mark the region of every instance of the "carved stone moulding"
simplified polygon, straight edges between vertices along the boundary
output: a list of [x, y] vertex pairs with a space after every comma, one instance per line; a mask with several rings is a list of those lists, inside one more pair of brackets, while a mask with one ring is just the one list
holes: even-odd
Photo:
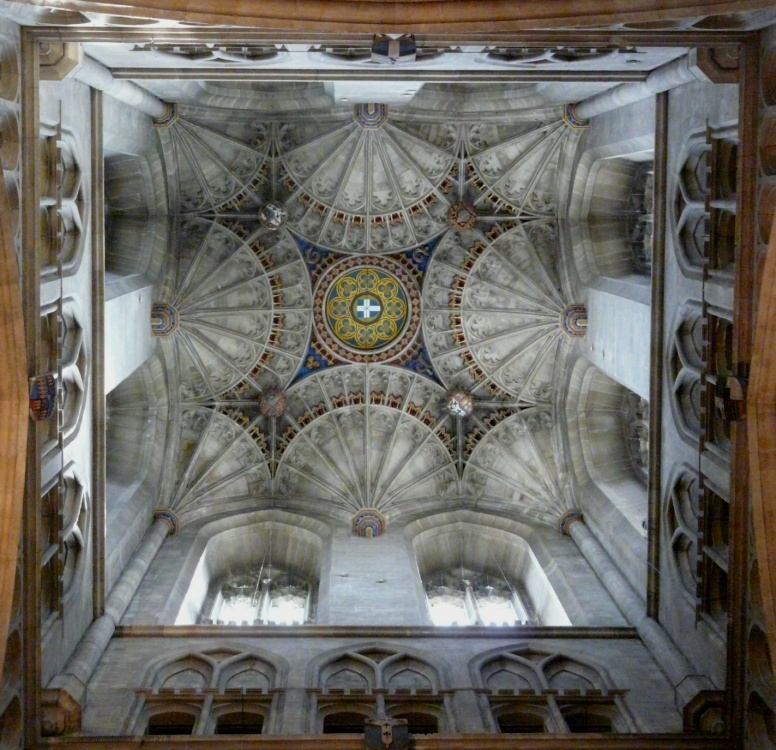
[[386, 529], [386, 522], [383, 516], [378, 510], [369, 508], [360, 510], [353, 518], [352, 523], [352, 532], [354, 536], [367, 539], [376, 538], [385, 533]]

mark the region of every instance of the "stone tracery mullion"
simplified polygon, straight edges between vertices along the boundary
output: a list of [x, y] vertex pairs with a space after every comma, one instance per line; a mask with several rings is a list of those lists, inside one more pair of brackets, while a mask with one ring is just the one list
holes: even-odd
[[330, 492], [333, 497], [326, 499], [351, 511], [357, 511], [360, 506], [357, 500], [355, 500], [352, 494], [343, 493], [341, 489], [316, 474], [312, 474], [304, 469], [289, 464], [286, 468], [303, 477], [312, 483], [319, 485]]
[[[229, 315], [248, 313], [255, 315], [261, 315], [268, 318], [272, 318], [272, 310], [265, 310], [259, 307], [208, 307], [203, 310], [186, 310], [186, 320], [198, 320], [201, 318], [208, 318], [214, 315], [223, 317]], [[283, 310], [293, 310], [306, 312], [308, 308], [300, 307], [284, 307]], [[256, 276], [250, 281], [254, 281]]]
[[[338, 414], [342, 412], [332, 412], [331, 416], [335, 426], [339, 443], [346, 459], [347, 463], [352, 479], [356, 486], [362, 504], [366, 503], [366, 499], [368, 494], [368, 488], [364, 486], [365, 479], [358, 471], [355, 463], [353, 454], [347, 441], [342, 433], [342, 425], [339, 423]], [[368, 410], [368, 404], [363, 404], [364, 411]], [[360, 407], [350, 407], [355, 410], [360, 412]]]
[[509, 487], [519, 490], [524, 499], [529, 500], [528, 504], [533, 506], [537, 510], [546, 513], [549, 509], [546, 503], [536, 497], [536, 492], [535, 488], [526, 485], [512, 477], [501, 473], [488, 467], [484, 467], [479, 464], [473, 464], [477, 471], [494, 479], [500, 483]]
[[371, 369], [368, 365], [365, 369], [365, 377], [364, 390], [365, 396], [363, 444], [365, 447], [365, 500], [367, 507], [372, 507], [373, 502], [371, 446], [371, 430], [370, 417], [371, 409], [369, 403], [371, 391], [371, 385], [370, 381]]
[[[472, 160], [480, 160], [485, 156], [495, 151], [509, 146], [518, 143], [546, 127], [546, 131], [525, 151], [516, 156], [503, 171], [501, 176], [496, 179], [496, 181], [488, 185], [489, 190], [494, 190], [502, 184], [518, 166], [532, 156], [542, 147], [546, 145], [545, 140], [557, 130], [564, 126], [561, 122], [553, 129], [549, 126], [543, 126], [516, 137], [500, 143], [481, 152], [472, 155]], [[481, 196], [476, 203], [480, 203], [485, 196]], [[526, 195], [530, 192], [526, 190]]]
[[[469, 347], [472, 351], [485, 345], [490, 344], [512, 337], [518, 332], [526, 332], [537, 329], [542, 329], [546, 331], [550, 331], [557, 326], [557, 315], [554, 315], [552, 322], [545, 320], [532, 322], [521, 325], [515, 326], [508, 330], [486, 336], [486, 337], [471, 341]], [[535, 337], [526, 343], [520, 343], [521, 351], [524, 351], [539, 339]], [[527, 317], [527, 313], [522, 313], [521, 317]]]
[[[228, 286], [225, 286], [197, 299], [196, 302], [191, 305], [179, 307], [179, 312], [188, 314], [188, 311], [195, 305], [201, 307], [212, 301], [229, 294], [239, 289], [244, 286], [257, 280], [261, 280], [261, 277], [257, 275], [242, 279]], [[212, 281], [212, 276], [209, 280]]]
[[528, 236], [525, 230], [525, 224], [519, 228], [526, 241], [526, 247], [534, 262], [534, 268], [536, 268], [541, 276], [546, 286], [556, 298], [560, 307], [563, 308], [566, 304], [549, 275], [545, 266], [539, 257], [534, 244]]
[[394, 170], [390, 167], [390, 163], [383, 147], [381, 143], [375, 139], [371, 139], [374, 147], [376, 147], [385, 166], [385, 172], [396, 194], [399, 201], [399, 207], [401, 212], [405, 218], [405, 223], [412, 236], [412, 242], [417, 245], [420, 241], [417, 236], [407, 213], [402, 194], [399, 185], [397, 184], [396, 177]]
[[[201, 335], [199, 332], [193, 329], [188, 329], [186, 332], [190, 338], [196, 339], [198, 341], [211, 352], [224, 364], [232, 371], [237, 373], [241, 378], [243, 375], [243, 371], [229, 359], [226, 353], [225, 353], [206, 337]], [[252, 345], [257, 347], [261, 351], [262, 347], [261, 345], [249, 340]], [[254, 361], [257, 355], [253, 353], [250, 358]]]
[[[198, 477], [188, 488], [182, 499], [184, 499], [196, 493], [206, 482], [208, 476], [212, 471], [216, 469], [228, 458], [230, 453], [242, 442], [245, 437], [245, 433], [238, 428], [238, 430], [227, 447], [222, 450], [212, 461], [202, 468]], [[218, 483], [209, 486], [212, 488], [226, 480], [230, 480], [230, 476], [243, 473], [240, 471], [224, 477]], [[253, 463], [243, 469], [250, 469], [255, 468], [256, 463]]]
[[[242, 341], [257, 346], [261, 346], [256, 340], [244, 333], [228, 329], [220, 325], [203, 320], [201, 314], [197, 318], [198, 327], [212, 331], [215, 333], [219, 333], [229, 338]], [[242, 311], [248, 313], [254, 311], [248, 308], [233, 308], [230, 313]], [[186, 320], [190, 317], [187, 313]]]
[[412, 480], [404, 483], [389, 492], [386, 490], [390, 489], [390, 484], [382, 494], [380, 503], [378, 509], [384, 505], [389, 505], [399, 495], [404, 493], [428, 479], [445, 472], [451, 468], [449, 464], [430, 469], [423, 473], [412, 478]]
[[[539, 469], [543, 476], [543, 484], [549, 495], [561, 506], [563, 505], [563, 496], [558, 487], [554, 479], [553, 472], [551, 472], [544, 459], [532, 432], [528, 429], [526, 436], [530, 444]], [[499, 433], [495, 439], [504, 447]]]
[[[523, 399], [523, 392], [531, 382], [536, 371], [544, 362], [549, 349], [557, 345], [561, 332], [557, 330], [542, 347], [540, 352], [535, 357], [524, 380], [525, 385], [520, 388], [520, 392], [518, 396], [518, 400], [522, 399], [531, 402], [530, 399]], [[529, 347], [541, 340], [542, 336], [536, 336], [529, 344], [513, 354], [507, 359], [490, 372], [482, 382], [477, 385], [478, 389], [490, 382], [500, 386], [494, 378], [507, 367], [514, 362], [516, 358], [524, 354]]]
[[[297, 152], [323, 142], [340, 132], [351, 130], [357, 132], [353, 122], [346, 122], [335, 127], [331, 130], [326, 131], [292, 148], [282, 152], [278, 143], [279, 137], [277, 132], [273, 133], [276, 149], [281, 158], [292, 155]], [[347, 142], [349, 136], [347, 136], [337, 145], [340, 146]]]
[[[184, 292], [188, 295], [187, 287], [191, 282], [199, 268], [200, 264], [207, 255], [202, 251], [207, 245], [212, 236], [215, 234], [217, 225], [213, 222], [208, 222], [207, 230], [205, 235], [201, 240], [198, 247], [181, 280], [177, 282], [176, 287], [177, 290], [173, 296], [172, 303], [177, 306], [179, 305], [181, 300], [186, 298], [181, 296]], [[178, 265], [178, 273], [182, 269]]]
[[[330, 206], [330, 210], [318, 233], [318, 238], [323, 237], [331, 222], [337, 205], [339, 205], [342, 195], [349, 181], [359, 155], [365, 147], [366, 131], [361, 130], [358, 134], [357, 143], [351, 154], [343, 176], [340, 179], [338, 187]], [[369, 209], [369, 198], [365, 192], [364, 205], [367, 216]], [[339, 244], [340, 246], [345, 242], [345, 234]], [[365, 176], [369, 173], [368, 166], [365, 169]], [[316, 174], [321, 170], [319, 169], [313, 174]]]
[[[195, 154], [191, 145], [182, 135], [176, 131], [173, 131], [176, 135], [175, 141], [178, 147], [185, 155], [186, 160], [189, 164], [205, 194], [207, 201], [211, 207], [217, 205], [211, 192], [206, 178], [199, 165], [199, 162]], [[192, 213], [198, 213], [205, 210], [201, 205], [199, 209], [195, 209]]]
[[[238, 246], [231, 249], [224, 258], [220, 261], [198, 282], [192, 287], [187, 286], [193, 279], [195, 262], [192, 262], [185, 284], [180, 287], [174, 303], [179, 310], [189, 309], [184, 303], [196, 296], [199, 290], [211, 283], [214, 277], [218, 275], [225, 268], [234, 261], [235, 257], [243, 251], [243, 247]], [[208, 256], [206, 249], [208, 244], [204, 241], [197, 252], [196, 260], [197, 270], [200, 262]], [[251, 276], [243, 279], [239, 283], [255, 280], [259, 274], [255, 273]], [[232, 287], [223, 287], [216, 296], [221, 296], [222, 292], [230, 291]], [[202, 299], [198, 299], [196, 303], [201, 303]]]
[[[405, 467], [405, 463], [400, 462], [387, 480], [381, 483], [382, 488], [380, 495], [380, 499], [376, 500], [376, 507], [379, 508], [383, 503], [383, 498], [387, 498], [387, 493], [395, 480]], [[413, 448], [413, 454], [417, 455], [429, 440], [433, 437], [433, 433], [428, 429], [425, 436], [421, 441], [419, 445]], [[418, 424], [416, 419], [408, 415], [402, 414], [396, 426], [396, 433], [399, 430], [402, 418], [409, 420], [408, 424]], [[437, 469], [431, 472], [435, 473], [440, 469]]]
[[535, 166], [525, 190], [524, 189], [522, 200], [517, 208], [519, 213], [525, 213], [525, 205], [529, 198], [531, 196], [538, 181], [549, 161], [554, 158], [556, 149], [558, 148], [564, 134], [562, 130], [559, 129], [563, 127], [562, 124], [554, 135], [552, 143], [546, 149], [539, 163]]
[[[419, 167], [414, 167], [412, 158], [398, 138], [396, 138], [392, 132], [392, 128], [396, 127], [389, 124], [385, 128], [385, 136], [397, 150], [404, 159], [406, 163], [413, 167], [422, 181], [426, 184], [428, 190], [439, 194], [437, 188]], [[448, 153], [442, 150], [437, 148], [427, 141], [422, 140], [402, 129], [396, 128], [402, 135], [425, 149], [434, 151], [448, 161], [455, 162], [455, 157]]]
[[[360, 130], [352, 123], [348, 123], [344, 129], [352, 128], [352, 132], [325, 157], [321, 162], [307, 177], [299, 179], [294, 176], [294, 179], [298, 186], [297, 190], [291, 194], [290, 198], [295, 198], [302, 192], [306, 192], [311, 195], [315, 194], [311, 189], [309, 183], [319, 175], [325, 172], [329, 165], [335, 158], [339, 150], [347, 145], [350, 141], [357, 141], [353, 153], [358, 155], [359, 149], [359, 143], [363, 138], [364, 132]], [[306, 142], [297, 148], [282, 155], [281, 159], [301, 149], [307, 149], [310, 144]], [[289, 169], [290, 173], [293, 177], [294, 173]]]
[[[551, 283], [548, 277], [543, 278], [548, 287], [545, 288], [535, 280], [525, 276], [524, 272], [515, 264], [507, 252], [501, 248], [501, 243], [494, 243], [491, 247], [496, 254], [509, 266], [513, 269], [518, 276], [531, 282], [531, 287], [545, 300], [547, 309], [551, 310], [559, 314], [565, 305], [559, 294]], [[531, 298], [526, 298], [507, 287], [505, 287], [477, 274], [475, 278], [495, 288], [524, 299], [540, 306], [542, 301]], [[524, 235], [529, 252], [532, 245], [529, 239]], [[537, 263], [541, 266], [541, 262], [536, 258]]]
[[[319, 448], [316, 442], [309, 437], [306, 432], [300, 429], [298, 424], [294, 421], [290, 420], [295, 426], [304, 442], [311, 446], [315, 454], [322, 460], [335, 476], [340, 475], [344, 483], [350, 491], [352, 498], [357, 496], [356, 488], [349, 482], [347, 477], [342, 476], [342, 474], [327, 454], [323, 453]], [[317, 483], [322, 483], [329, 487], [329, 483], [325, 480], [318, 476], [310, 476], [309, 478]], [[304, 473], [298, 467], [294, 467], [292, 463], [288, 463], [289, 468], [293, 468], [298, 473]], [[334, 488], [335, 494], [339, 494], [339, 490]]]
[[370, 483], [369, 490], [370, 502], [375, 503], [374, 498], [376, 494], [378, 483], [384, 469], [387, 458], [392, 454], [398, 436], [398, 432], [403, 413], [399, 411], [397, 417], [387, 448], [382, 452], [382, 456], [373, 481], [373, 485]]
[[[207, 485], [207, 491], [211, 493], [245, 476], [255, 472], [257, 468], [261, 464], [252, 464], [222, 478], [218, 481], [210, 485]], [[195, 485], [184, 494], [177, 503], [172, 506], [173, 510], [184, 509], [200, 499], [195, 495], [201, 485]]]
[[211, 397], [215, 398], [218, 392], [214, 387], [199, 354], [189, 339], [188, 331], [181, 329], [178, 338], [182, 346], [186, 348], [192, 361], [198, 372], [209, 389]]
[[173, 497], [171, 505], [174, 506], [177, 502], [184, 494], [194, 468], [204, 448], [205, 438], [216, 421], [219, 417], [215, 411], [211, 411], [207, 424], [200, 434], [199, 439], [189, 460], [184, 471], [178, 480], [176, 493]]
[[[336, 414], [329, 394], [325, 388], [322, 388], [323, 395], [327, 408], [335, 428], [340, 446], [347, 461], [352, 480], [354, 482], [363, 503], [366, 493], [366, 489], [363, 485], [363, 481], [359, 480], [358, 472], [354, 463], [352, 454], [342, 433], [342, 429]], [[344, 391], [345, 383], [342, 383]]]
[[[203, 149], [213, 161], [223, 169], [231, 178], [236, 183], [258, 203], [262, 202], [261, 196], [255, 193], [250, 185], [250, 181], [246, 182], [239, 178], [223, 160], [218, 153], [211, 148], [203, 139], [197, 139], [197, 146]], [[210, 129], [203, 126], [196, 126], [200, 127], [212, 137], [226, 143], [234, 143], [232, 141], [216, 131]], [[187, 138], [197, 138], [191, 133], [196, 133], [196, 129], [184, 120], [180, 120], [179, 123], [186, 134]], [[216, 202], [213, 198], [209, 190], [207, 190], [213, 209], [223, 201]], [[252, 151], [258, 156], [263, 156], [262, 152], [257, 152], [244, 144], [238, 144], [247, 150]], [[206, 186], [206, 181], [202, 172], [197, 165], [197, 173], [203, 177], [203, 186]], [[192, 148], [187, 144], [187, 150]]]
[[[504, 443], [501, 437], [501, 431], [498, 431], [494, 438], [505, 454], [511, 457], [527, 475], [536, 480], [541, 480], [535, 474], [511, 448]], [[553, 490], [556, 489], [551, 485], [548, 486], [549, 474], [543, 460], [537, 450], [535, 443], [530, 437], [530, 430], [526, 429], [525, 436], [529, 438], [534, 458], [538, 461], [540, 468], [543, 472], [545, 481], [540, 483], [552, 498], [554, 494]], [[523, 491], [529, 494], [535, 493], [535, 489], [527, 489]], [[485, 468], [478, 464], [476, 468], [481, 469]], [[554, 501], [559, 498], [553, 497]], [[511, 484], [516, 484], [513, 480]]]

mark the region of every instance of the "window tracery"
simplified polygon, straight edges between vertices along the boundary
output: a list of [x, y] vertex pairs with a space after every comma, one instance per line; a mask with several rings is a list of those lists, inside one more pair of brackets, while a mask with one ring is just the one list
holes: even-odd
[[525, 648], [518, 648], [495, 654], [480, 664], [478, 674], [484, 688], [483, 704], [492, 720], [492, 726], [500, 732], [517, 734], [546, 732], [575, 733], [633, 732], [634, 728], [622, 698], [625, 691], [614, 689], [607, 678], [595, 667], [564, 655], [538, 652]]
[[317, 676], [317, 691], [311, 695], [312, 704], [310, 715], [318, 717], [308, 728], [314, 733], [363, 733], [365, 720], [389, 717], [408, 720], [410, 734], [424, 734], [450, 730], [452, 725], [440, 686], [439, 674], [433, 666], [411, 655], [386, 649], [371, 647], [343, 653], [321, 666]]
[[436, 626], [465, 625], [506, 626], [525, 624], [539, 624], [539, 619], [535, 614], [526, 593], [520, 586], [498, 577], [461, 568], [429, 576], [425, 582], [426, 596], [431, 620]]
[[133, 724], [137, 733], [149, 735], [165, 734], [259, 734], [272, 725], [281, 689], [279, 668], [255, 653], [226, 650], [187, 654], [158, 666], [149, 677], [150, 688], [138, 690], [139, 704]]
[[315, 613], [315, 589], [310, 581], [293, 573], [274, 566], [250, 568], [232, 575], [218, 585], [208, 620], [222, 624], [300, 625], [314, 621]]

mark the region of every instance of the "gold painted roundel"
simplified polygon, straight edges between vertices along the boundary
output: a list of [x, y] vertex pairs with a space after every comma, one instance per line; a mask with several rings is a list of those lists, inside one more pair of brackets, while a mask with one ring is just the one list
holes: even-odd
[[403, 334], [410, 315], [410, 308], [406, 291], [398, 278], [383, 268], [358, 267], [345, 271], [334, 280], [326, 294], [324, 303], [327, 326], [337, 340], [346, 347], [366, 352], [382, 349], [389, 346]]

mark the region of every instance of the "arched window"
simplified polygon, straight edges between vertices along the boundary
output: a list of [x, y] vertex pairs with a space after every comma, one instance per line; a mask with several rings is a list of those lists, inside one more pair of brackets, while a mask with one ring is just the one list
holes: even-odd
[[612, 688], [607, 677], [595, 667], [564, 655], [538, 652], [522, 647], [495, 654], [485, 659], [478, 668], [481, 683], [484, 689], [482, 698], [500, 732], [517, 734], [539, 732], [605, 733], [634, 731], [634, 726], [622, 699], [623, 691]]
[[145, 733], [146, 736], [188, 735], [192, 734], [197, 718], [197, 713], [192, 710], [176, 709], [152, 713], [148, 718]]
[[438, 626], [467, 625], [508, 626], [538, 622], [528, 602], [524, 601], [517, 587], [503, 578], [461, 568], [428, 576], [424, 582], [431, 621]]
[[594, 705], [573, 703], [568, 705], [561, 705], [560, 710], [570, 733], [610, 733], [614, 732], [612, 713], [613, 707], [606, 705]]
[[310, 581], [277, 567], [268, 566], [248, 569], [232, 575], [220, 584], [212, 609], [211, 621], [227, 624], [240, 624], [299, 625], [312, 621], [313, 587]]
[[541, 733], [546, 731], [546, 708], [542, 706], [533, 706], [529, 704], [519, 707], [512, 704], [506, 704], [492, 709], [500, 732], [506, 734], [522, 734]]
[[338, 711], [325, 715], [323, 721], [323, 734], [363, 734], [365, 722], [371, 717], [369, 713], [350, 710], [348, 711]]
[[246, 710], [245, 708], [229, 705], [218, 711], [213, 732], [215, 734], [241, 735], [246, 734], [261, 734], [264, 726], [264, 715], [256, 710]]
[[418, 657], [379, 646], [369, 646], [357, 650], [336, 654], [318, 668], [315, 683], [320, 689], [310, 695], [309, 720], [308, 729], [314, 733], [364, 733], [364, 720], [385, 717], [407, 720], [409, 734], [428, 734], [453, 730], [454, 726], [446, 711], [441, 691], [440, 678], [436, 668]]
[[392, 718], [403, 719], [408, 722], [408, 731], [410, 735], [429, 734], [433, 734], [439, 732], [439, 722], [436, 716], [432, 714], [420, 711], [400, 711], [392, 714]]

